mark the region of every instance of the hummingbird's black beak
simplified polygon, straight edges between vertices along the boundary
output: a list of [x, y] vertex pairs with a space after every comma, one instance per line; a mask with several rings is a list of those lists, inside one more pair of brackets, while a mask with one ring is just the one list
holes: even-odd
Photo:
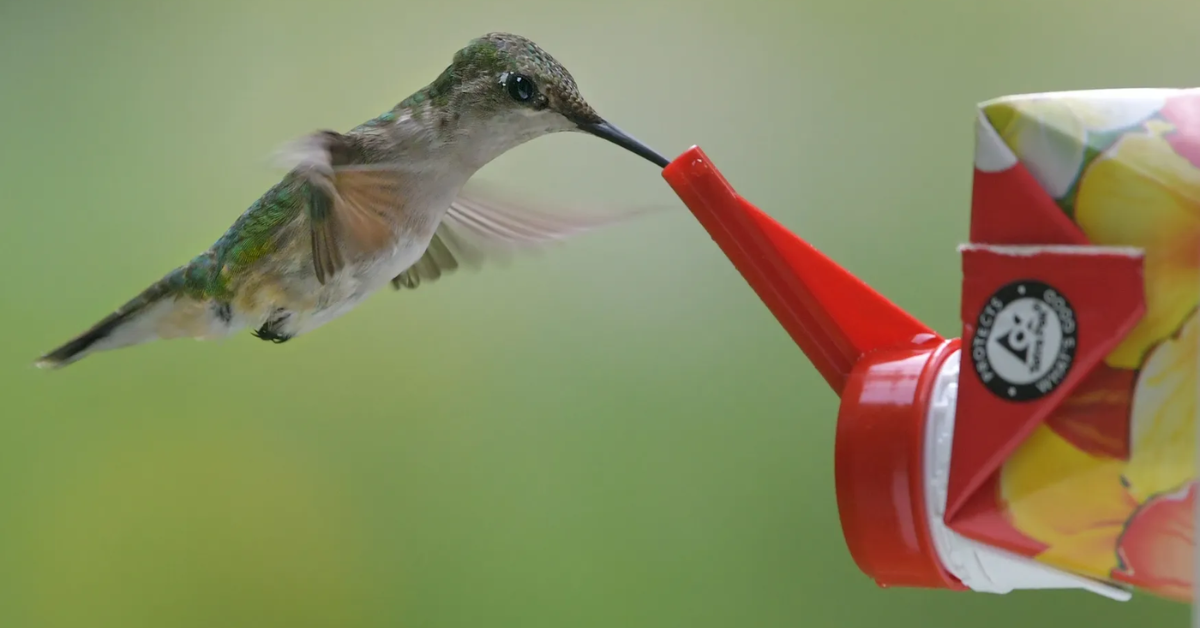
[[661, 168], [666, 166], [671, 162], [660, 154], [646, 145], [630, 136], [613, 125], [604, 121], [597, 122], [581, 122], [577, 124], [580, 129], [597, 137], [607, 140], [640, 156], [654, 163]]

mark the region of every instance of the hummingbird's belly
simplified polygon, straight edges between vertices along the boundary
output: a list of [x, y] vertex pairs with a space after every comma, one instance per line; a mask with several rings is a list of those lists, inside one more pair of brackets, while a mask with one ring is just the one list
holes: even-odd
[[351, 311], [368, 297], [389, 284], [391, 280], [418, 261], [429, 242], [406, 240], [387, 253], [345, 268], [321, 289], [327, 292], [321, 300], [325, 305], [314, 309], [306, 315], [293, 315], [283, 331], [290, 335], [300, 335], [314, 330]]

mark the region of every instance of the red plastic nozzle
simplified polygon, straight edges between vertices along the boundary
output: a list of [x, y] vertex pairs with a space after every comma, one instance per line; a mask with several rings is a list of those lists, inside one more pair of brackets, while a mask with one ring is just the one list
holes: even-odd
[[663, 176], [839, 396], [853, 367], [864, 354], [881, 348], [918, 345], [941, 341], [941, 337], [737, 194], [698, 146], [691, 148], [663, 169]]
[[958, 351], [958, 340], [947, 341], [738, 195], [698, 147], [693, 147], [664, 168], [664, 177], [841, 399], [835, 447], [835, 472], [839, 513], [849, 552], [862, 570], [881, 585], [962, 589], [962, 585], [944, 569], [934, 546], [926, 500], [924, 463], [927, 414], [934, 383], [943, 365]]

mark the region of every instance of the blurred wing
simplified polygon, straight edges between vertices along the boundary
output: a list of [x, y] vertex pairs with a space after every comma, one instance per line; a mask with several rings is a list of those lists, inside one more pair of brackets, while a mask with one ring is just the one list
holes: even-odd
[[476, 184], [473, 190], [464, 190], [450, 206], [424, 255], [408, 269], [393, 279], [391, 284], [397, 289], [413, 289], [424, 283], [432, 282], [462, 267], [477, 269], [486, 262], [505, 260], [517, 251], [536, 251], [551, 243], [645, 213], [649, 209], [597, 212], [586, 214], [557, 212], [503, 199], [495, 190], [485, 192]]
[[314, 270], [318, 281], [323, 284], [344, 267], [347, 253], [367, 255], [389, 246], [395, 239], [387, 216], [400, 210], [403, 200], [401, 171], [398, 167], [357, 165], [353, 163], [355, 153], [351, 138], [329, 131], [313, 134], [290, 145], [282, 157], [293, 163], [309, 181], [308, 213]]

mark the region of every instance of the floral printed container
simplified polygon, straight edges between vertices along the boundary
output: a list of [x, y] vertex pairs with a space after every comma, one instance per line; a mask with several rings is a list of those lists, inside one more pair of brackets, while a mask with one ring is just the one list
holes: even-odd
[[[1200, 381], [1200, 90], [1138, 90], [1074, 92], [1007, 97], [980, 104], [971, 244], [964, 247], [963, 355], [945, 523], [962, 536], [1028, 557], [1061, 570], [1183, 601], [1192, 601], [1195, 521], [1197, 393]], [[1129, 261], [1102, 268], [1101, 259], [1116, 260], [1124, 254]]]

